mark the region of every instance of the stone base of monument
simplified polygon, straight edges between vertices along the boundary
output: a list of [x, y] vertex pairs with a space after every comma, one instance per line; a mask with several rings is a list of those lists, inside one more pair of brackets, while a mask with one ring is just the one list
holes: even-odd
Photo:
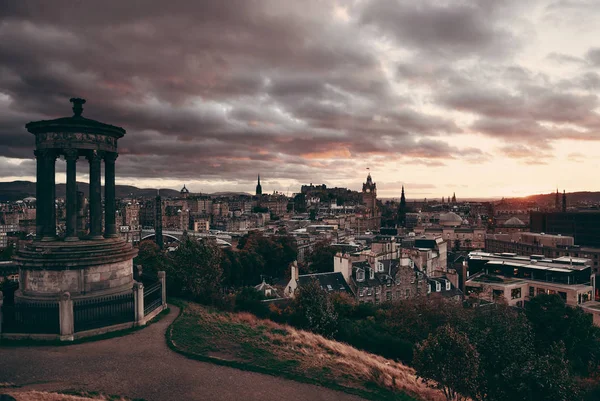
[[0, 339], [28, 339], [68, 341], [143, 325], [166, 308], [165, 273], [160, 271], [156, 276], [144, 276], [144, 284], [133, 279], [133, 260], [138, 251], [121, 238], [109, 238], [104, 240], [54, 241], [33, 241], [17, 251], [14, 261], [19, 265], [20, 286], [9, 303], [3, 303], [0, 292]]
[[18, 251], [14, 260], [20, 267], [20, 288], [16, 295], [16, 302], [30, 302], [54, 300], [59, 300], [63, 292], [68, 292], [73, 300], [87, 298], [101, 297], [126, 293], [132, 291], [133, 282], [133, 259], [137, 254], [137, 250], [124, 240], [119, 238], [100, 240], [81, 240], [72, 242], [56, 241], [50, 242], [34, 241]]

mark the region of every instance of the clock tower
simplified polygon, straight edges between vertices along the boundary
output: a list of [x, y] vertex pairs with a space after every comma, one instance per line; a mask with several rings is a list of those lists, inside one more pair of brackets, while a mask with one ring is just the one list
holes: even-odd
[[377, 212], [377, 194], [376, 183], [373, 182], [369, 172], [366, 182], [367, 183], [363, 183], [362, 192], [362, 202], [369, 210], [371, 216], [376, 216]]

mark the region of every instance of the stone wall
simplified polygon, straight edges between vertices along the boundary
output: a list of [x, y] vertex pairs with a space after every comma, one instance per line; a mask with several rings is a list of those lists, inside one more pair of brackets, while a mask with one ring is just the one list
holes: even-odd
[[70, 292], [72, 296], [85, 295], [100, 292], [108, 293], [115, 292], [122, 288], [129, 290], [133, 284], [133, 261], [131, 260], [70, 270], [37, 270], [21, 269], [21, 280], [22, 286], [21, 290], [24, 296], [46, 296], [50, 297], [57, 296], [63, 292]]

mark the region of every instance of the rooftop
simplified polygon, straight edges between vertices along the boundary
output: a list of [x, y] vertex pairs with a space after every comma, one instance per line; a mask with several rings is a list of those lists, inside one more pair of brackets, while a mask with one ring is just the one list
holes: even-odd
[[520, 256], [514, 253], [492, 253], [475, 251], [468, 254], [469, 260], [488, 260], [487, 264], [494, 265], [494, 264], [518, 267], [525, 267], [540, 270], [547, 270], [559, 272], [581, 271], [589, 268], [591, 264], [591, 260], [586, 258], [569, 257], [565, 256], [553, 259], [543, 257], [542, 255]]

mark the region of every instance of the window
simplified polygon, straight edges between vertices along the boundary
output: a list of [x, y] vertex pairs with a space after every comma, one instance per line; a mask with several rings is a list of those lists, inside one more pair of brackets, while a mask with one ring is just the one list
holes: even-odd
[[371, 287], [367, 287], [367, 295], [370, 296], [372, 295], [372, 289]]
[[428, 283], [427, 289], [427, 293], [429, 294], [431, 293], [431, 289], [432, 285], [431, 283]]
[[391, 279], [388, 278], [387, 283], [387, 287], [390, 287], [391, 285]]
[[511, 299], [517, 299], [521, 298], [521, 288], [514, 288], [516, 289], [511, 289]]
[[374, 270], [372, 268], [368, 271], [370, 271], [370, 279], [374, 279]]
[[408, 299], [410, 296], [410, 289], [406, 289], [406, 296], [404, 296]]
[[401, 295], [401, 294], [400, 290], [397, 290], [396, 293], [396, 299], [400, 299]]
[[445, 284], [446, 284], [446, 289], [448, 292], [451, 288], [451, 283], [448, 279]]
[[356, 273], [357, 281], [361, 282], [364, 281], [365, 277], [365, 273], [364, 270], [357, 270], [357, 275]]
[[537, 288], [537, 295], [544, 294], [546, 293], [545, 289], [541, 288]]
[[331, 285], [329, 284], [327, 284], [327, 287], [328, 291], [333, 291], [333, 289]]
[[441, 283], [437, 281], [436, 282], [436, 292], [440, 292], [441, 290]]
[[380, 288], [378, 287], [375, 288], [375, 293], [378, 294], [380, 294]]
[[386, 299], [387, 301], [391, 301], [392, 299], [392, 293], [391, 291], [387, 291], [386, 294]]
[[534, 287], [529, 287], [529, 295], [530, 297], [534, 297], [535, 295], [535, 291]]
[[383, 263], [379, 262], [377, 263], [378, 271], [378, 272], [382, 272], [384, 271], [384, 267]]
[[565, 302], [567, 299], [567, 294], [568, 293], [564, 292], [559, 291], [558, 294]]
[[363, 297], [364, 295], [364, 290], [365, 289], [361, 288], [359, 290], [359, 297]]

